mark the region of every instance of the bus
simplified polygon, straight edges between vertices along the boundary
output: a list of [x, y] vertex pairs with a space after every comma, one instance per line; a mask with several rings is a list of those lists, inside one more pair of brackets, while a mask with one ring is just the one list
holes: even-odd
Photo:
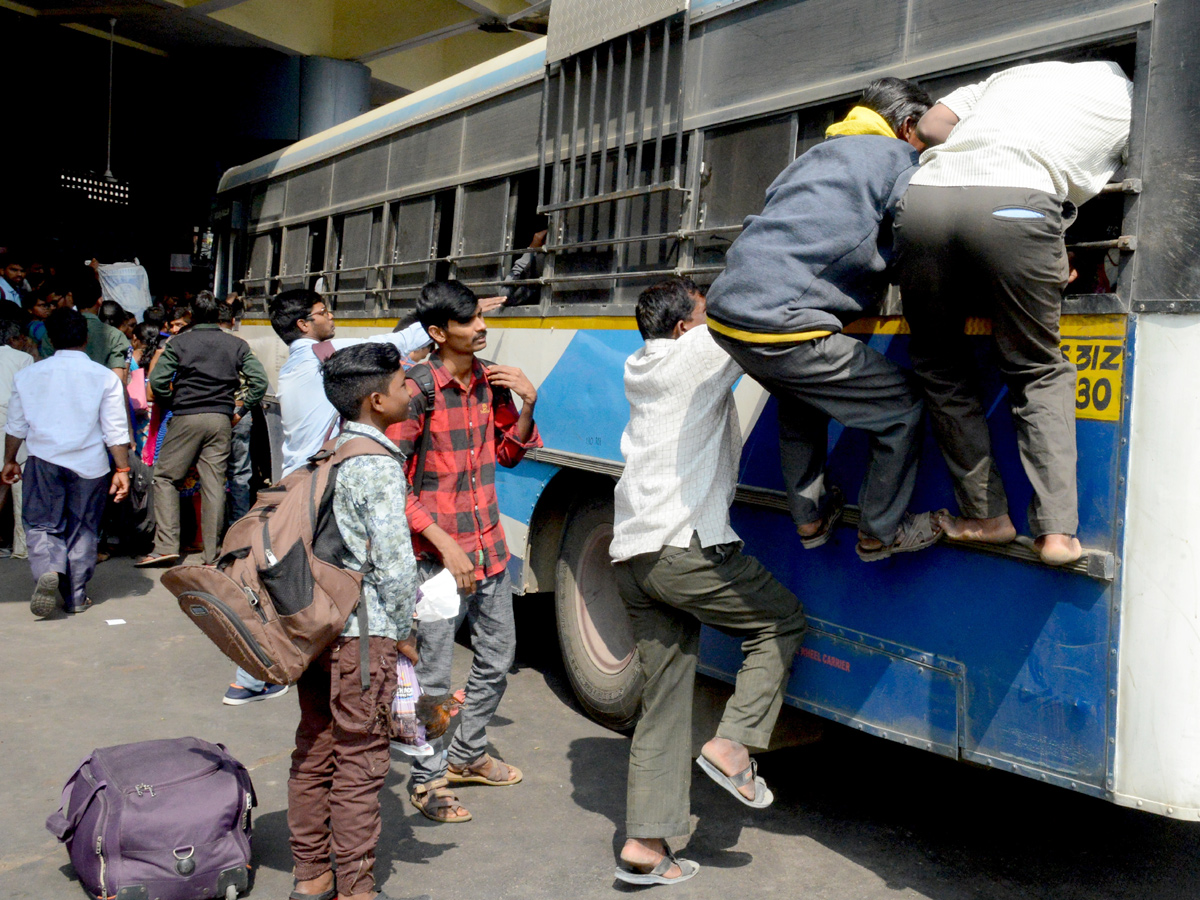
[[[783, 495], [774, 400], [747, 377], [734, 388], [744, 444], [733, 523], [748, 549], [803, 600], [812, 626], [785, 688], [788, 704], [872, 735], [1167, 816], [1200, 819], [1200, 572], [1188, 510], [1199, 502], [1197, 376], [1200, 372], [1200, 166], [1193, 123], [1200, 104], [1200, 3], [1180, 0], [650, 0], [635, 4], [554, 0], [547, 35], [501, 57], [224, 174], [217, 203], [217, 291], [241, 287], [247, 299], [246, 332], [269, 331], [264, 302], [278, 290], [320, 284], [346, 335], [379, 333], [410, 312], [423, 282], [453, 276], [485, 295], [507, 290], [512, 301], [490, 319], [488, 357], [523, 368], [539, 389], [538, 420], [546, 446], [496, 478], [518, 592], [553, 595], [562, 653], [573, 688], [587, 713], [618, 730], [635, 721], [642, 674], [607, 555], [626, 406], [622, 363], [641, 343], [631, 314], [639, 291], [672, 274], [710, 284], [745, 216], [760, 211], [765, 188], [790, 161], [818, 141], [868, 81], [886, 74], [917, 79], [936, 97], [1024, 60], [1107, 58], [1120, 63], [1136, 85], [1129, 162], [1100, 196], [1084, 206], [1068, 237], [1080, 276], [1063, 302], [1062, 350], [1076, 365], [1082, 560], [1061, 570], [1040, 565], [1027, 538], [1006, 546], [947, 545], [865, 566], [854, 557], [854, 509], [826, 547], [802, 553]], [[1020, 466], [1004, 386], [990, 361], [987, 318], [972, 318], [995, 448], [1019, 531], [1031, 491]], [[892, 294], [877, 315], [854, 323], [847, 331], [904, 365], [908, 343], [902, 297]], [[829, 434], [829, 480], [854, 497], [866, 457], [865, 435], [833, 425]], [[926, 437], [914, 510], [950, 505], [950, 479], [932, 438]], [[728, 680], [741, 664], [737, 641], [707, 628], [702, 637], [701, 671]], [[528, 252], [538, 263], [513, 280], [512, 263]]]

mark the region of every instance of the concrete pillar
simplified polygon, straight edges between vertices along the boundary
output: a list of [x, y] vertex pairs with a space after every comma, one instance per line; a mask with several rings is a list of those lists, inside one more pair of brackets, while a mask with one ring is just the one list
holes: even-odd
[[299, 138], [304, 138], [335, 126], [368, 110], [370, 98], [370, 69], [362, 63], [311, 56], [300, 59]]

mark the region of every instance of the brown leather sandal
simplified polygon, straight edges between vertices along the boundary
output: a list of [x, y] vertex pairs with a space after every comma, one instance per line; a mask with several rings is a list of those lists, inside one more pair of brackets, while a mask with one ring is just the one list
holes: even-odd
[[[453, 823], [470, 821], [473, 817], [459, 801], [454, 791], [447, 786], [447, 779], [442, 778], [414, 786], [410, 793], [410, 801], [426, 818], [439, 823]], [[455, 810], [462, 810], [457, 814]]]
[[522, 772], [516, 767], [491, 757], [489, 754], [485, 753], [472, 763], [464, 765], [449, 764], [445, 779], [452, 784], [478, 783], [493, 786], [506, 786], [516, 784], [524, 778]]

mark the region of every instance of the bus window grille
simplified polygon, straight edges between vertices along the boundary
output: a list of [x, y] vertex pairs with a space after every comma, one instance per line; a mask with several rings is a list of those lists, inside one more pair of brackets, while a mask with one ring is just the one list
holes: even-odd
[[538, 212], [550, 216], [544, 280], [561, 293], [574, 284], [589, 292], [618, 285], [609, 273], [634, 272], [640, 277], [674, 272], [679, 259], [682, 221], [690, 194], [684, 186], [685, 151], [682, 117], [683, 77], [689, 33], [689, 20], [684, 12], [548, 65], [544, 76], [540, 123]]

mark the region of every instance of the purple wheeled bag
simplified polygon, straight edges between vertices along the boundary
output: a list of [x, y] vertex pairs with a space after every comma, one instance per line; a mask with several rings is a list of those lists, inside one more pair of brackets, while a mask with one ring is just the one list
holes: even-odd
[[114, 746], [94, 750], [79, 766], [64, 786], [60, 810], [47, 819], [47, 829], [66, 844], [76, 873], [87, 890], [101, 900], [206, 900], [211, 897], [232, 899], [248, 888], [252, 807], [256, 800], [248, 771], [221, 746], [187, 737]]

